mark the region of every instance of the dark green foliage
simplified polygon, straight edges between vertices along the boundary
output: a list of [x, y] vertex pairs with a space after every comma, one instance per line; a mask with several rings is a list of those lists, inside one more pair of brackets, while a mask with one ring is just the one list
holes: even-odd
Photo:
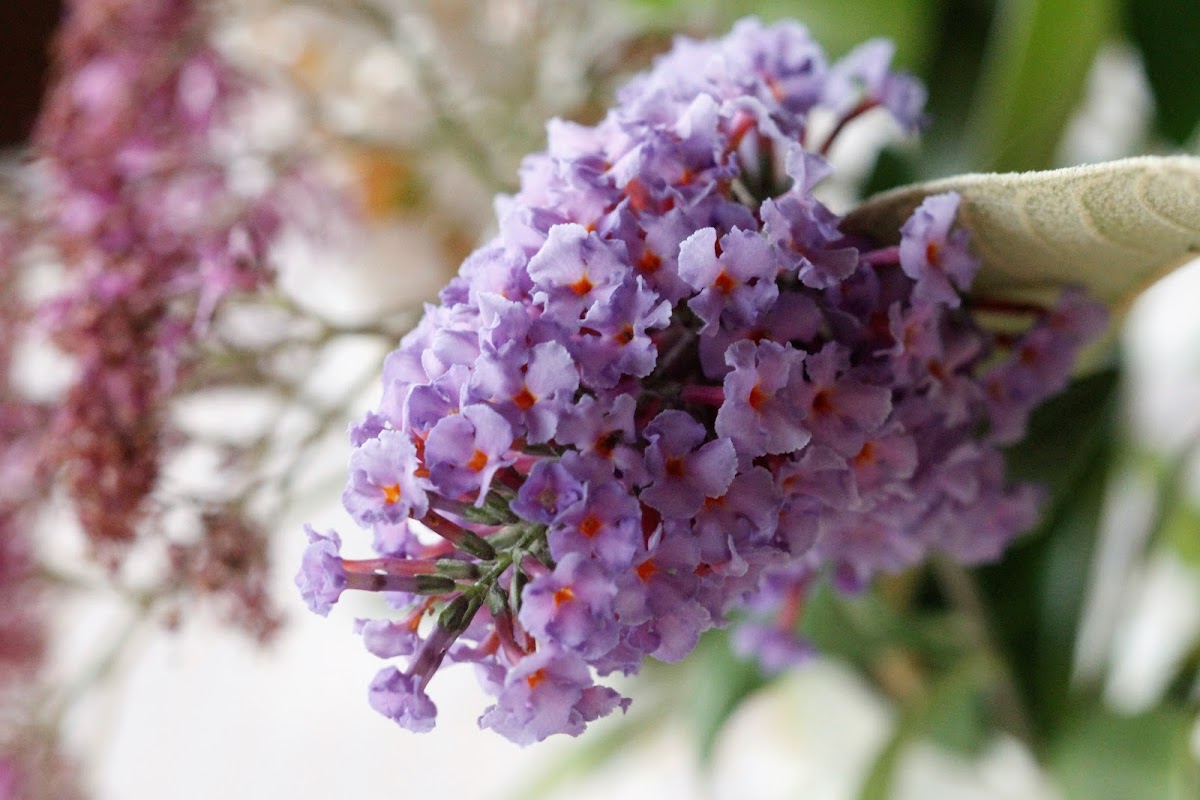
[[1013, 667], [1018, 684], [1029, 705], [1036, 735], [1043, 740], [1053, 735], [1069, 705], [1069, 681], [1076, 634], [1082, 610], [1095, 539], [1095, 532], [1114, 448], [1112, 440], [1117, 375], [1105, 371], [1081, 381], [1035, 413], [1028, 437], [1009, 452], [1010, 471], [1016, 477], [1038, 480], [1051, 489], [1051, 498], [1040, 526], [1008, 551], [999, 563], [979, 570], [979, 577], [998, 639]]
[[1200, 119], [1200, 5], [1194, 0], [1124, 0], [1123, 9], [1126, 32], [1140, 50], [1145, 71], [1153, 92], [1156, 108], [1155, 118], [1158, 131], [1171, 142], [1177, 145], [1185, 144], [1195, 131]]

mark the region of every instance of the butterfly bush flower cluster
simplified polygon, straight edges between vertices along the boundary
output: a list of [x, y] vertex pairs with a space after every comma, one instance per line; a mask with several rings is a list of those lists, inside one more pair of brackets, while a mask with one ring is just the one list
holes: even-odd
[[369, 686], [370, 705], [409, 730], [429, 731], [437, 713], [426, 687], [447, 663], [473, 663], [494, 700], [479, 723], [523, 745], [556, 733], [579, 734], [589, 722], [630, 703], [596, 678], [636, 672], [647, 657], [673, 662], [690, 653], [704, 630], [740, 619], [734, 641], [776, 670], [807, 653], [793, 631], [806, 590], [824, 576], [849, 592], [878, 572], [902, 569], [937, 551], [968, 564], [992, 558], [1034, 522], [1040, 491], [1006, 480], [1000, 446], [1020, 436], [1030, 409], [1066, 384], [1074, 353], [1104, 326], [1102, 309], [1070, 290], [1056, 308], [1030, 309], [1026, 333], [996, 338], [981, 328], [965, 295], [977, 269], [965, 231], [954, 226], [958, 196], [928, 197], [897, 234], [899, 245], [849, 238], [812, 190], [832, 169], [823, 155], [848, 121], [879, 108], [909, 132], [921, 126], [924, 91], [912, 78], [889, 69], [891, 46], [871, 41], [831, 65], [801, 26], [748, 20], [719, 42], [680, 41], [653, 69], [623, 88], [615, 108], [595, 128], [552, 121], [547, 151], [524, 161], [518, 194], [498, 201], [499, 234], [475, 253], [384, 364], [382, 402], [350, 431], [354, 448], [343, 504], [357, 523], [373, 533], [373, 558], [343, 558], [339, 535], [312, 530], [297, 581], [311, 609], [325, 615], [346, 590], [382, 591], [396, 615], [357, 623], [369, 651], [392, 662]]
[[[47, 477], [38, 456], [36, 437], [30, 433], [46, 423], [44, 410], [20, 398], [11, 383], [12, 345], [28, 311], [18, 301], [11, 289], [0, 288], [0, 692], [16, 676], [25, 678], [36, 672], [44, 653], [44, 622], [41, 618], [40, 588], [37, 581], [30, 528], [33, 522], [32, 504], [42, 493], [40, 483]], [[0, 287], [11, 287], [17, 279], [16, 258], [18, 247], [14, 225], [0, 220]]]
[[[77, 0], [69, 3], [55, 43], [54, 72], [32, 140], [30, 198], [22, 215], [25, 244], [62, 264], [63, 289], [45, 303], [34, 322], [72, 362], [76, 374], [46, 420], [41, 450], [97, 555], [115, 571], [136, 542], [161, 529], [166, 501], [160, 495], [164, 462], [187, 440], [171, 423], [171, 403], [202, 360], [221, 302], [232, 293], [262, 291], [274, 281], [269, 249], [311, 190], [302, 154], [261, 154], [236, 141], [234, 123], [256, 85], [211, 44], [208, 7], [198, 0]], [[204, 593], [226, 596], [234, 620], [264, 635], [276, 625], [263, 584], [266, 566], [266, 529], [240, 512], [200, 505], [197, 544], [171, 548], [173, 578]], [[261, 180], [242, 180], [250, 160], [258, 164]]]
[[228, 168], [215, 154], [212, 139], [239, 88], [239, 74], [208, 44], [201, 7], [193, 0], [71, 2], [56, 45], [58, 75], [46, 97], [33, 145], [45, 175], [47, 227], [72, 276], [71, 287], [46, 313], [57, 344], [78, 362], [79, 378], [65, 399], [58, 430], [68, 491], [88, 535], [101, 546], [130, 540], [157, 480], [163, 423], [161, 404], [185, 368], [188, 344], [208, 320], [217, 301], [231, 289], [260, 286], [270, 275], [264, 267], [266, 247], [281, 223], [275, 196], [241, 198], [230, 186]]
[[[37, 432], [44, 430], [49, 417], [46, 408], [23, 398], [11, 379], [13, 345], [31, 313], [16, 294], [21, 237], [12, 219], [0, 219], [0, 706], [5, 710], [0, 716], [0, 798], [18, 800], [52, 797], [68, 800], [79, 797], [77, 768], [62, 751], [55, 737], [26, 723], [42, 696], [49, 624], [48, 588], [35, 559], [35, 529], [37, 510], [46, 495], [47, 470]], [[0, 207], [7, 209], [9, 198], [0, 194]]]

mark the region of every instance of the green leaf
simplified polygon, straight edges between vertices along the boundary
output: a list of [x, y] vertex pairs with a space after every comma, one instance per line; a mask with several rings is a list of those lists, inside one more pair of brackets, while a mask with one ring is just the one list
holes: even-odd
[[1154, 95], [1156, 123], [1159, 132], [1177, 145], [1186, 143], [1200, 122], [1200, 82], [1197, 78], [1197, 66], [1200, 62], [1200, 4], [1192, 0], [1125, 0], [1123, 14], [1127, 32], [1141, 50], [1144, 69]]
[[899, 241], [899, 228], [927, 196], [953, 190], [962, 197], [957, 221], [972, 232], [972, 246], [984, 263], [972, 291], [992, 298], [1050, 302], [1063, 284], [1080, 284], [1120, 315], [1142, 289], [1200, 253], [1200, 157], [1137, 157], [1101, 164], [1050, 171], [1015, 174], [970, 174], [901, 188], [870, 198], [844, 218], [843, 231], [868, 235], [883, 243]]
[[915, 609], [900, 610], [884, 602], [874, 588], [857, 597], [845, 597], [826, 582], [818, 585], [806, 601], [800, 627], [802, 635], [810, 641], [823, 656], [841, 658], [869, 672], [881, 654], [888, 649], [905, 648], [925, 662], [935, 666], [947, 665], [957, 660], [965, 649], [965, 641], [960, 630], [949, 624], [945, 612], [920, 612]]
[[1200, 796], [1200, 768], [1190, 753], [1188, 738], [1193, 716], [1179, 709], [1159, 709], [1134, 716], [1120, 716], [1110, 711], [1097, 708], [1071, 722], [1049, 749], [1049, 764], [1069, 800], [1189, 800]]
[[900, 718], [891, 736], [872, 764], [858, 795], [859, 800], [888, 800], [898, 765], [906, 747], [945, 724], [949, 713], [964, 703], [975, 703], [989, 671], [987, 661], [979, 656], [970, 656], [939, 678], [924, 697], [902, 709]]
[[916, 178], [916, 164], [911, 155], [893, 147], [886, 147], [879, 153], [874, 166], [862, 190], [867, 197], [911, 182]]
[[854, 3], [842, 0], [734, 0], [725, 4], [737, 16], [754, 13], [762, 14], [766, 18], [792, 18], [801, 21], [830, 56], [836, 58], [870, 37], [886, 37], [897, 45], [895, 65], [913, 70], [927, 55], [933, 23], [940, 3], [923, 0], [858, 0]]
[[988, 706], [987, 698], [979, 686], [963, 685], [956, 693], [947, 696], [944, 701], [932, 710], [926, 734], [928, 740], [950, 752], [966, 756], [979, 756], [993, 737], [992, 713]]
[[1005, 457], [1009, 475], [1014, 479], [1036, 481], [1048, 489], [1052, 497], [1046, 520], [1053, 518], [1055, 506], [1071, 500], [1098, 451], [1106, 445], [1114, 424], [1119, 378], [1117, 370], [1108, 369], [1076, 380], [1064, 391], [1037, 408], [1030, 419], [1026, 437], [1006, 450]]
[[[1113, 415], [1112, 404], [1099, 397], [1093, 398], [1094, 410], [1076, 421], [1065, 416], [1090, 386], [1102, 386], [1103, 376], [1096, 376], [1095, 383], [1080, 386], [1051, 406], [1034, 425], [1025, 445], [1014, 449], [1014, 465], [1024, 474], [1046, 474], [1061, 466], [1065, 474], [1056, 481], [1055, 494], [1038, 528], [1008, 549], [1001, 561], [978, 571], [995, 630], [1031, 714], [1037, 738], [1044, 741], [1057, 730], [1076, 699], [1070, 691], [1072, 660], [1096, 539], [1096, 531], [1114, 448], [1109, 436]], [[1053, 453], [1073, 441], [1078, 450], [1075, 463], [1036, 463], [1035, 452]], [[1038, 431], [1044, 431], [1045, 441], [1037, 441]], [[1056, 420], [1061, 427], [1057, 431], [1050, 428]]]
[[1000, 3], [985, 58], [984, 72], [967, 129], [974, 153], [970, 162], [991, 171], [1042, 169], [1050, 166], [1066, 123], [1082, 95], [1086, 77], [1099, 45], [1112, 29], [1115, 18], [1114, 0], [1012, 0]]
[[1187, 487], [1189, 469], [1200, 449], [1200, 436], [1194, 435], [1177, 452], [1170, 454], [1155, 453], [1147, 451], [1134, 456], [1137, 469], [1151, 477], [1157, 486], [1154, 519], [1151, 526], [1151, 541], [1154, 545], [1163, 544], [1171, 548], [1186, 562], [1200, 567], [1200, 506]]
[[684, 695], [702, 762], [708, 760], [724, 723], [743, 701], [768, 682], [755, 661], [738, 658], [730, 649], [727, 630], [716, 630], [705, 635], [697, 649], [688, 659], [687, 680], [690, 690]]
[[1160, 535], [1164, 543], [1171, 547], [1185, 561], [1195, 567], [1200, 567], [1200, 506], [1188, 501], [1182, 501], [1175, 504], [1167, 514], [1160, 530]]
[[951, 0], [944, 2], [929, 58], [921, 74], [930, 93], [926, 111], [930, 118], [930, 125], [921, 135], [917, 177], [928, 178], [964, 172], [978, 167], [967, 147], [966, 127], [968, 122], [966, 111], [971, 106], [983, 68], [981, 56], [986, 50], [996, 3], [992, 0]]
[[886, 37], [897, 45], [895, 64], [911, 70], [924, 61], [928, 51], [932, 26], [941, 2], [926, 0], [751, 0], [625, 0], [629, 6], [648, 17], [650, 23], [679, 30], [685, 26], [681, 23], [690, 18], [717, 35], [723, 34], [735, 20], [752, 14], [768, 22], [780, 19], [793, 19], [802, 23], [830, 57], [837, 57], [863, 41], [873, 37]]

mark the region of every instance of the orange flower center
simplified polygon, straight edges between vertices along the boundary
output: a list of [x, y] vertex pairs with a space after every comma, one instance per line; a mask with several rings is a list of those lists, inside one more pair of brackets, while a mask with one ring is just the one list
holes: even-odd
[[875, 444], [871, 441], [866, 441], [858, 454], [854, 457], [854, 462], [856, 466], [864, 466], [872, 464], [877, 461], [877, 456]]
[[629, 207], [633, 210], [640, 213], [650, 209], [652, 199], [648, 189], [639, 179], [633, 178], [626, 185], [624, 189], [624, 195], [630, 199]]
[[553, 596], [554, 604], [556, 608], [560, 606], [564, 603], [569, 602], [575, 598], [575, 595], [570, 586], [564, 586], [555, 592]]
[[757, 412], [761, 411], [762, 407], [770, 397], [760, 388], [760, 384], [756, 384], [752, 389], [748, 396], [747, 401], [751, 408]]
[[648, 581], [651, 577], [657, 573], [659, 569], [656, 563], [653, 559], [647, 559], [634, 569], [639, 578], [644, 582]]
[[619, 431], [614, 431], [598, 436], [593, 445], [594, 449], [600, 454], [607, 458], [612, 456], [616, 446], [620, 442], [621, 434]]
[[927, 245], [925, 254], [927, 262], [932, 265], [938, 265], [940, 260], [941, 250], [939, 243], [931, 240]]
[[661, 258], [651, 250], [647, 249], [642, 254], [637, 264], [638, 270], [644, 274], [651, 275], [658, 271], [661, 266], [662, 262]]
[[475, 472], [481, 472], [487, 465], [489, 460], [487, 454], [477, 448], [472, 457], [467, 463], [467, 468]]
[[730, 294], [737, 286], [736, 281], [723, 270], [716, 278], [713, 285], [719, 292], [726, 295]]
[[579, 529], [586, 537], [591, 538], [598, 533], [602, 526], [601, 520], [594, 514], [587, 514], [579, 524]]
[[531, 393], [527, 387], [523, 387], [521, 391], [511, 398], [514, 403], [521, 411], [528, 411], [537, 402], [537, 398]]
[[582, 297], [590, 292], [594, 287], [586, 273], [578, 280], [568, 286], [573, 293], [580, 297]]
[[539, 684], [545, 680], [546, 674], [544, 669], [538, 669], [525, 678], [527, 684], [531, 690], [535, 689]]

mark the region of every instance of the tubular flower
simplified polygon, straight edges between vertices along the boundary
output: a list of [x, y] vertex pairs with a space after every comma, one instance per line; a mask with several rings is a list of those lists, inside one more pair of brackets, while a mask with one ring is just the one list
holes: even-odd
[[[812, 189], [831, 170], [809, 133], [809, 113], [819, 106], [834, 116], [834, 132], [872, 108], [891, 115], [906, 129], [919, 125], [924, 91], [910, 77], [889, 70], [890, 47], [873, 42], [832, 66], [801, 26], [745, 20], [719, 42], [684, 40], [619, 94], [617, 106], [594, 128], [554, 121], [547, 150], [525, 160], [519, 193], [498, 203], [500, 234], [472, 256], [384, 366], [384, 401], [355, 432], [347, 508], [375, 533], [395, 521], [381, 509], [403, 507], [411, 533], [403, 554], [377, 560], [379, 589], [422, 564], [453, 581], [452, 590], [388, 595], [411, 625], [404, 666], [389, 666], [372, 687], [372, 705], [407, 728], [427, 731], [436, 712], [424, 689], [437, 668], [449, 662], [474, 662], [496, 700], [479, 722], [520, 743], [581, 732], [587, 722], [629, 702], [595, 680], [614, 672], [635, 673], [647, 656], [672, 661], [687, 655], [704, 629], [729, 623], [730, 611], [754, 611], [739, 644], [778, 669], [808, 652], [791, 634], [807, 588], [824, 575], [850, 591], [879, 571], [900, 570], [937, 551], [967, 563], [993, 557], [1035, 519], [1039, 492], [1006, 479], [998, 446], [1020, 434], [1030, 409], [1067, 381], [1073, 355], [1104, 323], [1097, 306], [1072, 292], [1058, 309], [1034, 309], [1024, 337], [993, 337], [978, 324], [962, 299], [978, 268], [965, 230], [955, 226], [957, 195], [931, 196], [901, 229], [899, 248], [845, 236]], [[306, 597], [344, 571], [328, 538], [315, 538], [298, 579]], [[391, 451], [403, 499], [391, 504], [366, 464]]]

